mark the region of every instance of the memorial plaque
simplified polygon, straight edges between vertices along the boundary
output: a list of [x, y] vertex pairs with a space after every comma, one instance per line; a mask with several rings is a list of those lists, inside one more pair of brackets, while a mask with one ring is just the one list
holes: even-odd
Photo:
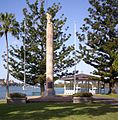
[[48, 82], [48, 88], [53, 88], [53, 82]]

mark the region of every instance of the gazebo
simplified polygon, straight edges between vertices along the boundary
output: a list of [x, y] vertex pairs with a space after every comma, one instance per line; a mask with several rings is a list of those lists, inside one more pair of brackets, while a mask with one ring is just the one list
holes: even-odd
[[62, 80], [64, 80], [64, 94], [69, 95], [71, 95], [75, 93], [82, 92], [91, 92], [93, 94], [101, 93], [101, 88], [100, 90], [102, 83], [102, 82], [97, 79], [97, 77], [90, 75], [85, 74], [81, 73], [83, 74], [71, 75], [69, 75], [65, 77], [62, 77]]

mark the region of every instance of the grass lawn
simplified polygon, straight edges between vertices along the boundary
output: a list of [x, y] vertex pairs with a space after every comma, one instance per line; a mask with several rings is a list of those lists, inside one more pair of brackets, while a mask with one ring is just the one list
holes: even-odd
[[4, 101], [0, 101], [0, 120], [118, 120], [118, 106], [114, 106], [102, 104], [82, 104], [64, 103], [32, 103], [17, 105], [7, 105]]
[[96, 94], [95, 96], [99, 97], [110, 98], [118, 98], [118, 94], [108, 94], [110, 95], [102, 94]]

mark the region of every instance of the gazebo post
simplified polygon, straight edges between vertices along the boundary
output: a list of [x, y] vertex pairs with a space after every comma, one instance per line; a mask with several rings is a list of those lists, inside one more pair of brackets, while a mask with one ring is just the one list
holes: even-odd
[[86, 87], [86, 93], [88, 90], [87, 80], [85, 81]]
[[73, 81], [71, 81], [71, 91], [73, 88]]
[[66, 91], [66, 81], [64, 81], [64, 91]]
[[74, 75], [74, 94], [76, 91], [76, 79]]
[[72, 80], [70, 80], [70, 91], [72, 87]]
[[89, 79], [88, 81], [88, 93], [89, 91]]

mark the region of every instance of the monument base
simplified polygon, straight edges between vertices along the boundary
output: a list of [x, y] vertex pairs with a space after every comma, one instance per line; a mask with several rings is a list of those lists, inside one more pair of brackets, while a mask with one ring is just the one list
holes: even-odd
[[55, 90], [53, 89], [47, 89], [45, 92], [45, 96], [54, 96], [55, 94]]

